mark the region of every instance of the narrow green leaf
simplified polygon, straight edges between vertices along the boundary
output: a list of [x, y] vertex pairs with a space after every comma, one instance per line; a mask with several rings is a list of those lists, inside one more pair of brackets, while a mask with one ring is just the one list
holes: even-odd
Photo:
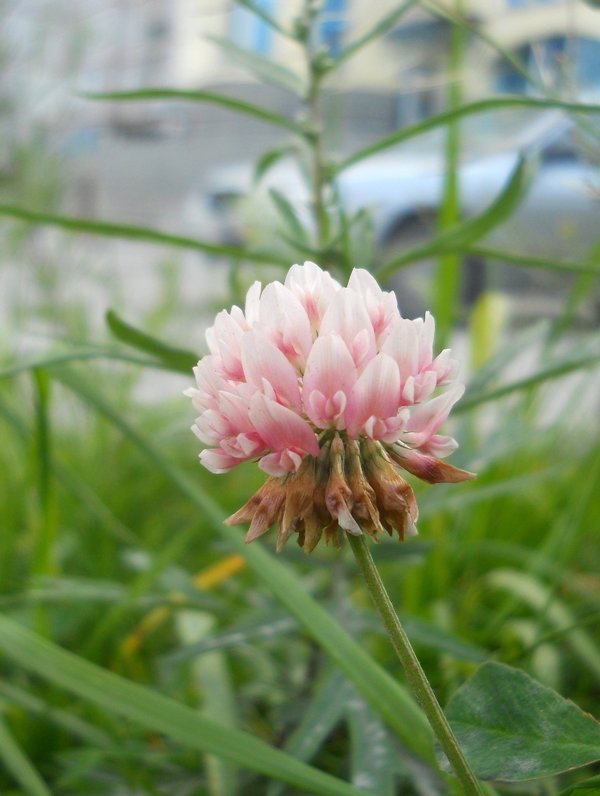
[[384, 279], [399, 268], [419, 260], [438, 254], [464, 251], [471, 243], [484, 236], [496, 226], [509, 217], [523, 198], [529, 183], [531, 172], [531, 165], [525, 159], [520, 159], [500, 193], [482, 213], [444, 230], [430, 242], [410, 250], [384, 264], [376, 271], [378, 278]]
[[53, 796], [34, 767], [8, 729], [3, 718], [0, 715], [0, 756], [6, 768], [20, 785], [27, 796]]
[[599, 796], [600, 792], [600, 776], [596, 776], [585, 780], [567, 788], [559, 793], [558, 796]]
[[[357, 796], [360, 792], [348, 784], [308, 766], [247, 733], [229, 728], [207, 718], [192, 709], [150, 689], [129, 681], [58, 647], [5, 617], [0, 617], [0, 646], [5, 656], [20, 666], [64, 689], [109, 711], [153, 731], [161, 732], [179, 743], [229, 760], [243, 767], [283, 781], [316, 794], [335, 796]], [[36, 794], [47, 796], [47, 791], [39, 790]]]
[[537, 257], [519, 253], [476, 246], [469, 246], [465, 253], [487, 261], [495, 261], [514, 264], [527, 267], [564, 272], [570, 272], [600, 276], [600, 266], [597, 261], [581, 262], [558, 260], [542, 257]]
[[[462, 251], [441, 253], [433, 282], [432, 299], [433, 314], [436, 319], [436, 331], [440, 348], [446, 348], [460, 305], [460, 291], [462, 264]], [[445, 136], [443, 189], [438, 214], [438, 230], [441, 235], [454, 228], [460, 223], [461, 208], [459, 180], [459, 171], [461, 147], [461, 135], [459, 121], [455, 119], [446, 126]], [[450, 112], [459, 108], [462, 100], [463, 66], [465, 46], [464, 32], [461, 26], [451, 26], [448, 68], [451, 77], [447, 89], [447, 107]], [[456, 0], [456, 9], [462, 9], [462, 0]]]
[[270, 188], [269, 193], [274, 203], [281, 218], [289, 230], [293, 239], [297, 239], [300, 244], [309, 245], [309, 237], [301, 222], [293, 205], [281, 192], [274, 188]]
[[[237, 725], [237, 710], [226, 658], [222, 652], [212, 651], [211, 653], [193, 661], [190, 667], [199, 692], [202, 696], [201, 714], [232, 728]], [[232, 765], [213, 755], [205, 755], [208, 791], [208, 796], [235, 796], [238, 792], [238, 772]], [[215, 622], [214, 616], [206, 612], [188, 610], [179, 612], [176, 617], [176, 626], [178, 634], [184, 644], [194, 644], [213, 631]]]
[[333, 62], [330, 69], [334, 69], [339, 65], [352, 57], [366, 46], [376, 39], [381, 37], [397, 25], [401, 18], [408, 10], [419, 2], [419, 0], [405, 0], [401, 4], [379, 20], [364, 34], [347, 46]]
[[69, 352], [46, 355], [29, 360], [7, 363], [0, 370], [0, 379], [10, 378], [23, 373], [42, 368], [47, 369], [74, 362], [101, 359], [106, 359], [126, 362], [132, 364], [149, 367], [164, 368], [168, 366], [163, 362], [128, 354], [123, 351], [97, 348], [93, 349], [74, 350]]
[[166, 365], [169, 369], [189, 375], [197, 362], [198, 356], [192, 352], [169, 345], [123, 321], [113, 310], [109, 310], [105, 316], [107, 324], [115, 337], [121, 341], [137, 349], [154, 355]]
[[565, 631], [565, 641], [600, 683], [600, 650], [589, 634], [580, 628], [569, 608], [553, 594], [551, 590], [537, 578], [523, 571], [499, 569], [490, 573], [485, 580], [492, 587], [505, 590], [518, 599], [528, 605], [539, 614], [541, 619], [554, 629]]
[[457, 404], [453, 411], [454, 414], [467, 411], [481, 404], [497, 400], [514, 392], [522, 391], [560, 377], [572, 372], [594, 366], [600, 361], [600, 354], [591, 354], [580, 358], [571, 359], [550, 365], [529, 376], [481, 394], [471, 395], [467, 393], [466, 397]]
[[35, 714], [52, 723], [89, 745], [98, 748], [109, 748], [113, 742], [108, 734], [85, 721], [70, 711], [57, 708], [35, 695], [11, 683], [4, 681], [0, 681], [0, 698], [30, 713]]
[[288, 261], [273, 253], [253, 251], [230, 245], [212, 243], [193, 238], [167, 233], [150, 228], [51, 214], [43, 213], [12, 205], [0, 204], [0, 214], [31, 223], [55, 226], [71, 232], [93, 234], [103, 236], [142, 241], [167, 246], [202, 251], [215, 256], [232, 257], [266, 264], [289, 265]]
[[235, 0], [238, 5], [242, 6], [252, 12], [272, 28], [286, 37], [295, 38], [294, 32], [288, 30], [278, 23], [276, 19], [265, 11], [263, 8], [252, 0]]
[[253, 184], [257, 185], [265, 175], [278, 161], [296, 151], [292, 145], [286, 145], [269, 150], [263, 154], [256, 163], [253, 179]]
[[208, 103], [218, 105], [290, 131], [302, 136], [304, 129], [294, 121], [260, 106], [226, 95], [209, 91], [172, 89], [168, 88], [155, 87], [128, 91], [113, 91], [97, 93], [83, 93], [83, 97], [93, 100], [107, 100], [121, 102], [154, 101], [167, 100]]
[[73, 373], [64, 370], [56, 374], [60, 381], [113, 423], [128, 439], [154, 463], [156, 467], [198, 510], [208, 524], [245, 558], [249, 566], [298, 621], [353, 682], [359, 692], [400, 737], [411, 750], [424, 759], [431, 760], [432, 732], [423, 714], [405, 688], [375, 662], [360, 645], [349, 636], [335, 620], [313, 599], [308, 595], [302, 583], [289, 567], [278, 561], [262, 545], [245, 545], [240, 530], [223, 525], [223, 514], [218, 505], [201, 487], [199, 483], [191, 481], [165, 457], [149, 438], [143, 436], [108, 402], [101, 395], [98, 389], [89, 387]]
[[447, 707], [446, 714], [461, 746], [477, 775], [485, 779], [497, 779], [507, 781], [521, 781], [548, 776], [592, 763], [600, 759], [600, 724], [570, 701], [534, 680], [525, 672], [494, 662], [487, 662], [455, 693]]
[[572, 103], [557, 99], [547, 99], [517, 96], [507, 96], [479, 100], [428, 118], [423, 121], [411, 126], [403, 128], [358, 151], [334, 167], [334, 173], [338, 174], [353, 165], [375, 154], [428, 131], [445, 125], [457, 119], [475, 114], [504, 108], [561, 109], [569, 112], [591, 114], [600, 114], [600, 105], [595, 105], [579, 103]]
[[396, 753], [388, 733], [388, 728], [355, 691], [347, 701], [346, 710], [350, 733], [351, 757], [351, 780], [357, 788], [367, 788], [380, 796], [395, 796], [395, 775], [397, 767]]
[[291, 617], [280, 614], [271, 614], [269, 617], [235, 626], [223, 632], [214, 634], [193, 643], [187, 644], [161, 657], [161, 667], [168, 668], [174, 665], [211, 651], [229, 649], [241, 645], [254, 643], [278, 638], [297, 629], [297, 622]]
[[230, 40], [219, 36], [210, 35], [205, 38], [221, 46], [226, 53], [236, 60], [243, 67], [265, 82], [290, 92], [301, 98], [306, 94], [306, 85], [304, 80], [296, 73], [282, 65], [239, 46]]
[[36, 389], [36, 429], [35, 438], [36, 442], [38, 493], [40, 519], [33, 563], [33, 575], [48, 574], [55, 574], [56, 570], [55, 542], [58, 529], [57, 509], [54, 497], [51, 460], [52, 438], [50, 426], [50, 413], [49, 408], [51, 396], [50, 379], [47, 371], [37, 368], [32, 372]]
[[[295, 758], [305, 762], [312, 759], [325, 742], [338, 723], [342, 720], [347, 701], [353, 692], [352, 687], [339, 671], [329, 671], [318, 684], [315, 695], [309, 704], [300, 723], [286, 741], [283, 748]], [[281, 783], [274, 782], [268, 787], [266, 796], [280, 796], [285, 791]]]

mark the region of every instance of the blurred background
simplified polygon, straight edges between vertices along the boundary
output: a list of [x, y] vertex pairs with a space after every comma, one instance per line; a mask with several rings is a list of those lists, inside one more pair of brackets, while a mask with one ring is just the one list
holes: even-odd
[[[462, 446], [451, 461], [480, 475], [471, 485], [419, 487], [421, 537], [404, 545], [383, 544], [374, 551], [392, 595], [443, 703], [482, 660], [492, 657], [523, 669], [600, 715], [600, 561], [599, 349], [600, 173], [600, 4], [592, 0], [409, 0], [0, 0], [0, 472], [0, 605], [4, 613], [81, 656], [249, 731], [330, 773], [358, 781], [369, 775], [382, 796], [446, 793], [439, 776], [414, 760], [291, 616], [219, 533], [219, 525], [186, 495], [172, 467], [231, 514], [263, 480], [253, 465], [216, 478], [198, 466], [192, 409], [180, 393], [192, 383], [191, 366], [206, 350], [203, 334], [217, 310], [241, 302], [254, 279], [282, 278], [290, 264], [310, 258], [344, 280], [353, 266], [370, 268], [396, 295], [407, 318], [432, 309], [438, 322], [438, 349], [449, 343], [461, 357], [467, 390], [451, 430]], [[0, 792], [42, 794], [15, 765], [9, 734], [54, 794], [301, 794], [191, 752], [75, 698], [3, 659], [0, 687]], [[289, 545], [280, 558], [301, 577], [307, 590], [389, 670], [398, 673], [347, 558], [319, 548], [309, 560]], [[555, 794], [580, 775], [518, 785], [507, 793]], [[389, 753], [381, 769], [367, 753], [375, 742]]]

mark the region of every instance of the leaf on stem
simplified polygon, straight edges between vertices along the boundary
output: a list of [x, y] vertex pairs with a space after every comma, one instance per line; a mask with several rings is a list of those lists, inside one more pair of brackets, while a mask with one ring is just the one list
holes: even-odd
[[265, 82], [292, 93], [299, 97], [304, 97], [306, 92], [306, 85], [304, 80], [296, 73], [280, 64], [239, 46], [230, 40], [219, 36], [210, 35], [205, 37], [223, 48], [227, 54], [236, 60], [243, 67]]
[[49, 214], [11, 205], [0, 204], [0, 214], [31, 223], [55, 226], [72, 232], [93, 234], [124, 239], [140, 241], [179, 248], [199, 250], [215, 256], [231, 257], [265, 264], [288, 265], [288, 261], [275, 254], [253, 251], [245, 248], [208, 242], [203, 240], [167, 233], [151, 228], [53, 214]]
[[516, 782], [548, 776], [592, 763], [600, 759], [600, 724], [570, 701], [536, 681], [523, 671], [495, 662], [487, 662], [455, 693], [447, 707], [446, 715], [461, 746], [477, 775], [484, 779], [500, 780]]
[[117, 339], [138, 350], [146, 352], [155, 356], [169, 369], [189, 375], [197, 362], [198, 356], [192, 352], [169, 345], [123, 321], [112, 309], [106, 313], [105, 319], [110, 330]]
[[290, 131], [300, 135], [304, 133], [302, 126], [282, 115], [274, 112], [265, 107], [223, 94], [201, 90], [195, 90], [175, 89], [159, 87], [149, 87], [130, 91], [113, 91], [94, 93], [82, 93], [83, 98], [94, 100], [107, 100], [119, 102], [155, 101], [164, 100], [214, 104]]
[[373, 155], [432, 129], [445, 125], [457, 119], [474, 114], [506, 108], [559, 109], [575, 113], [590, 114], [600, 114], [600, 105], [569, 102], [557, 99], [538, 98], [518, 96], [504, 96], [479, 100], [428, 118], [414, 125], [400, 129], [357, 151], [345, 160], [335, 166], [335, 173], [338, 174], [353, 165]]
[[377, 270], [377, 275], [380, 280], [386, 278], [398, 268], [433, 255], [450, 252], [462, 251], [472, 243], [484, 236], [512, 214], [524, 196], [528, 186], [532, 171], [532, 164], [521, 157], [499, 195], [493, 201], [480, 215], [470, 218], [443, 231], [430, 242], [412, 249], [386, 263]]

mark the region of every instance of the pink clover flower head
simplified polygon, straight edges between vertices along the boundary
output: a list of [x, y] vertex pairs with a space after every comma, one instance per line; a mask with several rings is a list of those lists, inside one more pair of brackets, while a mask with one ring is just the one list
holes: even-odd
[[272, 282], [263, 289], [258, 282], [249, 289], [244, 310], [238, 307], [219, 313], [206, 335], [209, 352], [195, 367], [196, 387], [186, 391], [199, 415], [192, 430], [207, 447], [200, 455], [201, 463], [214, 473], [223, 473], [248, 460], [254, 460], [271, 477], [253, 498], [229, 520], [233, 523], [250, 521], [249, 542], [275, 525], [279, 525], [278, 550], [295, 531], [302, 546], [310, 552], [324, 533], [327, 541], [339, 542], [338, 528], [355, 533], [397, 530], [400, 537], [415, 531], [417, 508], [409, 484], [396, 472], [399, 466], [429, 482], [465, 480], [474, 476], [441, 461], [458, 446], [454, 438], [437, 433], [465, 389], [457, 380], [458, 364], [447, 349], [434, 357], [434, 319], [428, 312], [424, 319], [409, 320], [400, 316], [395, 294], [381, 289], [369, 271], [355, 268], [345, 288], [313, 262], [292, 266], [284, 282]]

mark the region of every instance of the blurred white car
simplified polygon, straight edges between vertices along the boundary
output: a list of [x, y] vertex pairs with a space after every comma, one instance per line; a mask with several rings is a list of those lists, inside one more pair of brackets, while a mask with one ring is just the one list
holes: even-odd
[[[537, 157], [538, 168], [521, 203], [509, 219], [501, 223], [479, 244], [513, 253], [575, 261], [587, 260], [600, 237], [600, 136], [585, 132], [560, 112], [531, 113], [523, 110], [491, 114], [467, 120], [461, 124], [461, 158], [458, 177], [462, 219], [478, 215], [502, 192], [522, 153]], [[409, 143], [372, 156], [341, 172], [336, 183], [341, 203], [350, 214], [364, 207], [370, 211], [382, 260], [427, 241], [433, 235], [444, 188], [443, 131], [437, 130]], [[253, 164], [245, 163], [219, 169], [209, 178], [209, 193], [223, 239], [254, 243], [272, 241], [276, 215], [270, 204], [269, 189], [275, 189], [288, 199], [306, 228], [311, 229], [310, 195], [298, 166], [290, 160], [283, 160], [271, 168], [257, 188], [252, 188]], [[568, 284], [563, 274], [494, 263], [485, 268], [481, 262], [466, 261], [464, 296], [468, 303], [481, 291], [484, 281], [494, 287], [540, 295], [548, 312], [553, 311], [547, 299], [554, 292], [559, 302]], [[407, 312], [420, 313], [425, 306], [432, 263], [420, 263], [396, 274], [392, 285], [403, 290], [403, 306]]]

